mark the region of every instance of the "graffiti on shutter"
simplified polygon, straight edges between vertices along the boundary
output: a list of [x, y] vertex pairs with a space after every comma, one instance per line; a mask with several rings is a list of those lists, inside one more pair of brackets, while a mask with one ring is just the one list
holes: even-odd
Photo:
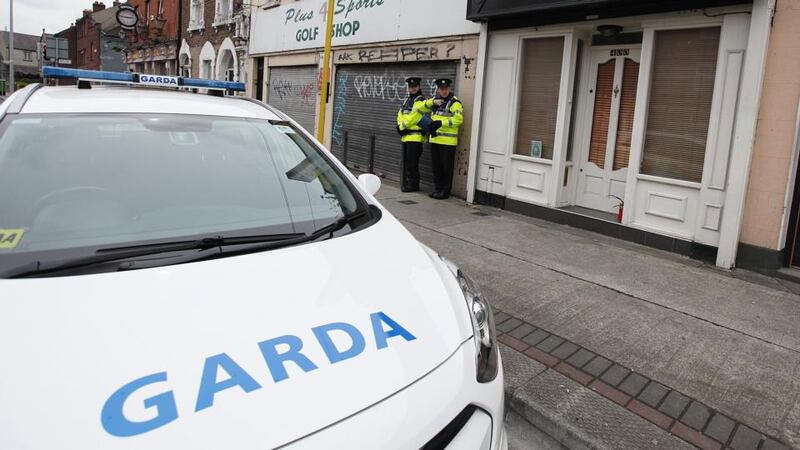
[[317, 74], [318, 70], [316, 66], [297, 66], [293, 67], [270, 67], [269, 74], [268, 104], [277, 108], [288, 115], [311, 133], [315, 133], [315, 121], [318, 92]]
[[[378, 64], [360, 65], [337, 65], [333, 98], [332, 139], [332, 149], [335, 155], [349, 167], [361, 171], [370, 171], [394, 181], [400, 181], [402, 159], [401, 142], [395, 128], [397, 113], [407, 95], [406, 78], [412, 76], [422, 77], [423, 94], [430, 99], [435, 93], [434, 80], [438, 78], [457, 79], [457, 64], [449, 61], [442, 62]], [[430, 148], [426, 143], [420, 163], [421, 182], [428, 185], [432, 183]], [[458, 96], [458, 86], [454, 89]]]

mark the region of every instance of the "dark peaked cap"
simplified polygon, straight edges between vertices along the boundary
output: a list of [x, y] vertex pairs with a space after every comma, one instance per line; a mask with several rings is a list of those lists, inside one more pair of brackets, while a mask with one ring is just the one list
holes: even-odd
[[453, 84], [451, 79], [441, 78], [442, 79], [437, 79], [433, 82], [435, 83], [437, 87], [449, 87]]

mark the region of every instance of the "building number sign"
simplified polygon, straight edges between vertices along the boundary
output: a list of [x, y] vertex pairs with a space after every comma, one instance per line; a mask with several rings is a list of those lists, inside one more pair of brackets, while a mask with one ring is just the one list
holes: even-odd
[[610, 56], [614, 57], [619, 56], [629, 56], [630, 54], [630, 49], [614, 49], [610, 50]]

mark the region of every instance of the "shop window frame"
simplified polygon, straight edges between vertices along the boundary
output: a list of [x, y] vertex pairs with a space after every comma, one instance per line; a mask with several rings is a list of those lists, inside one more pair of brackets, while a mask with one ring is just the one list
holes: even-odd
[[[712, 142], [711, 137], [714, 126], [712, 122], [719, 78], [720, 70], [722, 42], [722, 27], [720, 23], [720, 26], [713, 25], [705, 26], [679, 27], [666, 29], [662, 28], [656, 29], [652, 32], [649, 67], [647, 82], [647, 92], [646, 115], [642, 124], [643, 133], [637, 171], [641, 175], [651, 178], [672, 180], [684, 184], [700, 186], [704, 178], [708, 162], [708, 155]], [[708, 123], [706, 127], [706, 133], [701, 165], [699, 169], [700, 175], [699, 179], [692, 179], [676, 176], [659, 175], [651, 173], [642, 173], [642, 166], [644, 162], [646, 150], [645, 145], [648, 141], [647, 136], [652, 106], [654, 82], [655, 62], [657, 57], [656, 50], [658, 45], [657, 38], [660, 32], [695, 30], [701, 29], [716, 29], [718, 33], [717, 44], [715, 55], [713, 78], [708, 108]]]
[[[510, 124], [509, 145], [508, 154], [513, 159], [536, 162], [542, 164], [552, 165], [558, 155], [557, 148], [560, 120], [559, 122], [562, 99], [565, 94], [562, 88], [565, 65], [570, 63], [570, 59], [566, 55], [568, 47], [572, 45], [571, 33], [561, 32], [546, 33], [520, 34], [517, 47], [513, 101], [511, 102], [513, 109], [510, 115]], [[551, 158], [535, 157], [516, 153], [517, 140], [519, 131], [520, 109], [522, 102], [522, 93], [524, 86], [525, 55], [526, 41], [540, 39], [552, 39], [555, 38], [562, 38], [562, 56], [560, 72], [559, 92], [556, 103], [556, 120], [553, 132], [554, 139]], [[564, 147], [563, 151], [566, 151], [565, 142], [560, 142]]]
[[[653, 71], [655, 35], [657, 31], [718, 27], [725, 33], [724, 16], [716, 17], [697, 16], [693, 17], [656, 19], [643, 21], [640, 26], [644, 32], [639, 81], [629, 164], [629, 170], [625, 193], [626, 205], [622, 222], [625, 225], [633, 225], [637, 207], [634, 203], [639, 182], [651, 182], [696, 190], [699, 194], [707, 183], [709, 160], [714, 155], [709, 150], [717, 136], [716, 126], [712, 119], [707, 138], [702, 180], [698, 182], [649, 175], [640, 173], [647, 127]], [[711, 118], [717, 116], [721, 101], [721, 90], [722, 66], [719, 61], [725, 49], [721, 40], [717, 54], [717, 62], [712, 99]]]
[[[718, 27], [723, 32], [723, 18], [709, 17], [701, 17], [681, 22], [669, 19], [648, 21], [641, 23], [644, 33], [636, 107], [631, 144], [631, 154], [629, 162], [629, 176], [627, 185], [633, 195], [636, 181], [641, 180], [657, 182], [672, 185], [700, 189], [705, 179], [708, 166], [709, 148], [715, 135], [710, 122], [706, 142], [706, 152], [704, 163], [702, 180], [698, 182], [645, 174], [640, 172], [641, 165], [644, 154], [644, 146], [650, 110], [651, 91], [653, 78], [655, 39], [656, 32], [662, 31]], [[719, 61], [723, 48], [721, 40], [717, 53], [717, 65], [715, 75], [710, 114], [714, 117], [719, 104], [721, 68]]]
[[[567, 203], [569, 195], [562, 186], [566, 167], [573, 164], [565, 160], [566, 156], [572, 119], [571, 108], [575, 108], [574, 78], [580, 75], [576, 74], [577, 43], [580, 37], [571, 25], [543, 30], [530, 29], [522, 32], [515, 30], [497, 33], [501, 35], [507, 33], [515, 35], [516, 49], [509, 59], [513, 58], [514, 63], [512, 84], [508, 87], [512, 93], [508, 108], [507, 142], [505, 150], [506, 158], [506, 167], [511, 169], [513, 160], [537, 164], [541, 167], [550, 166], [547, 170], [552, 174], [545, 184], [546, 205], [553, 207]], [[561, 72], [552, 159], [536, 158], [515, 153], [516, 142], [519, 123], [519, 109], [522, 98], [522, 81], [524, 66], [525, 41], [529, 39], [549, 38], [563, 37]], [[513, 170], [506, 170], [504, 179], [505, 195], [511, 198], [515, 198], [509, 191]]]

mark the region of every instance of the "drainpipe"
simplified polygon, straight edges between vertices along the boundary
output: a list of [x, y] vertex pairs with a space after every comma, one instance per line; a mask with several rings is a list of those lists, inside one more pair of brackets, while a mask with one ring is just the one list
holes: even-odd
[[176, 75], [179, 76], [181, 75], [180, 57], [180, 51], [182, 44], [182, 28], [183, 4], [183, 0], [178, 0], [178, 22], [177, 26], [176, 59]]
[[14, 56], [14, 36], [13, 17], [14, 19], [13, 10], [13, 0], [9, 0], [9, 47], [9, 85], [7, 88], [7, 96], [13, 93], [15, 89]]

